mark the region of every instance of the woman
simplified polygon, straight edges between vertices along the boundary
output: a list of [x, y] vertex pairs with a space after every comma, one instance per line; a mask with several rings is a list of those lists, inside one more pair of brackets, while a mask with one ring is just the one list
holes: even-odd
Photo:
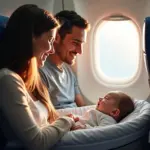
[[59, 26], [58, 22], [53, 18], [53, 16], [46, 11], [36, 6], [37, 5], [28, 4], [20, 7], [12, 14], [6, 26], [6, 27], [3, 39], [0, 44], [0, 51], [1, 49], [0, 59], [1, 60], [0, 67], [0, 127], [9, 141], [20, 141], [28, 148], [32, 150], [46, 150], [53, 146], [73, 125], [74, 121], [72, 118], [66, 117], [59, 118], [53, 106], [50, 102], [47, 89], [45, 87], [42, 83], [38, 71], [38, 67], [42, 67], [48, 55], [54, 52], [53, 45], [57, 29]]

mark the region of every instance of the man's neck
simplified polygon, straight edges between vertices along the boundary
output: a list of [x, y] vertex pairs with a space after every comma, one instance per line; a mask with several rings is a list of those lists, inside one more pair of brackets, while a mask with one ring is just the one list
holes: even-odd
[[53, 55], [49, 55], [47, 59], [48, 59], [48, 62], [50, 59], [50, 63], [51, 62], [57, 66], [59, 70], [60, 69], [61, 70], [62, 69], [62, 65], [63, 63], [60, 59], [56, 54], [51, 54]]

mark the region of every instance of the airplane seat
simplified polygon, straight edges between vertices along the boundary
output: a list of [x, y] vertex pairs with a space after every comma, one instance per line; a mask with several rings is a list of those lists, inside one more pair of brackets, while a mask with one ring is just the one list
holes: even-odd
[[5, 28], [6, 24], [8, 20], [8, 17], [4, 16], [1, 16], [0, 14], [0, 39], [2, 39]]
[[146, 63], [149, 76], [149, 85], [150, 83], [150, 17], [146, 17], [144, 21], [143, 35], [144, 41], [144, 49], [146, 56]]
[[[1, 40], [4, 32], [4, 31], [6, 23], [8, 19], [8, 17], [2, 16], [0, 16], [0, 38]], [[0, 128], [0, 149], [3, 150], [7, 142], [7, 141], [2, 131], [1, 130]]]
[[0, 130], [0, 150], [3, 150], [7, 143], [7, 141], [1, 129]]

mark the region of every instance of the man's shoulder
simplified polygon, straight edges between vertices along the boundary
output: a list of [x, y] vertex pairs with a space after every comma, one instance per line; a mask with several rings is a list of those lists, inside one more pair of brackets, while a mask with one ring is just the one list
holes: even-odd
[[62, 66], [64, 71], [68, 74], [70, 74], [70, 75], [75, 77], [75, 74], [72, 68], [69, 64], [65, 63], [64, 62], [63, 66]]
[[54, 71], [56, 70], [54, 66], [50, 63], [47, 61], [46, 61], [43, 67], [40, 68], [40, 71], [47, 74], [48, 73], [49, 74]]
[[42, 68], [45, 69], [49, 68], [47, 69], [49, 69], [53, 67], [53, 65], [47, 60]]
[[63, 63], [62, 67], [64, 68], [62, 69], [67, 69], [72, 71], [72, 69], [70, 65], [66, 63]]

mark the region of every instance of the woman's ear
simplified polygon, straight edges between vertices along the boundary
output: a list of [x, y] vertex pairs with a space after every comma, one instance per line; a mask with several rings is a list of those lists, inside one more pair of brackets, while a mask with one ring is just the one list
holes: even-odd
[[118, 117], [120, 114], [120, 110], [117, 108], [113, 110], [110, 114], [112, 117]]

